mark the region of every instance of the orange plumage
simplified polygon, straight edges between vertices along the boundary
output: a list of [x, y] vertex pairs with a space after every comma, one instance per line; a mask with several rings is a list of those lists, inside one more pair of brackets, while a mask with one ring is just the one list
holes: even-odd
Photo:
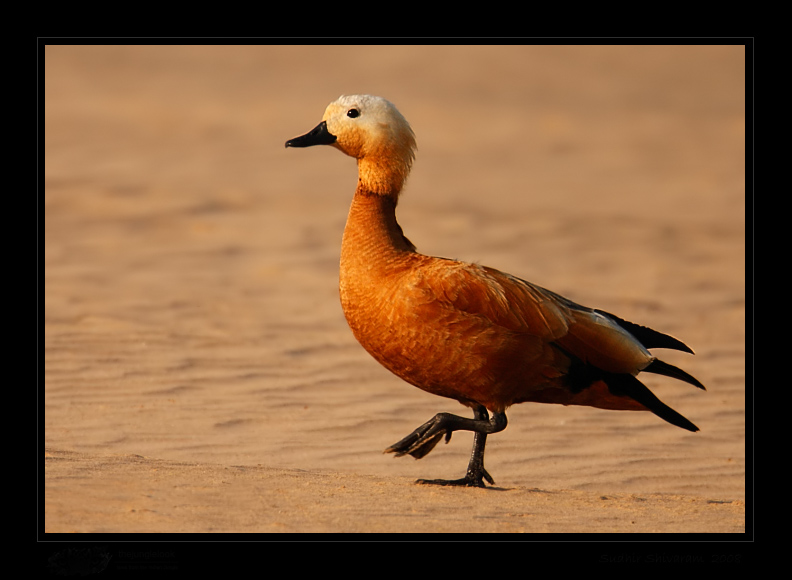
[[404, 235], [394, 216], [399, 194], [411, 167], [415, 144], [411, 128], [391, 103], [376, 96], [345, 96], [328, 106], [321, 124], [307, 135], [287, 141], [287, 148], [327, 143], [358, 159], [359, 178], [341, 245], [340, 294], [344, 314], [357, 340], [377, 361], [402, 379], [428, 392], [456, 400], [474, 410], [474, 420], [441, 413], [386, 451], [424, 457], [443, 436], [448, 440], [455, 429], [475, 431], [474, 449], [465, 479], [420, 481], [424, 483], [479, 486], [492, 479], [482, 465], [486, 435], [506, 428], [506, 408], [525, 401], [624, 410], [650, 410], [667, 421], [694, 432], [698, 428], [658, 400], [635, 376], [643, 371], [671, 376], [703, 388], [702, 384], [683, 371], [656, 359], [647, 349], [661, 347], [693, 352], [678, 340], [602, 311], [586, 308], [556, 294], [498, 270], [469, 263], [422, 255]]

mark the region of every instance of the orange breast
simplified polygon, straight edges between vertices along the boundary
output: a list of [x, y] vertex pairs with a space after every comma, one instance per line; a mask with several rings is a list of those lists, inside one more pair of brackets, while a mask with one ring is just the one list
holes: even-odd
[[553, 335], [539, 314], [536, 332], [525, 332], [524, 321], [515, 320], [491, 301], [500, 302], [502, 298], [469, 270], [470, 265], [409, 253], [402, 256], [403, 263], [396, 268], [392, 263], [387, 274], [365, 280], [367, 276], [357, 276], [355, 280], [346, 279], [342, 285], [342, 302], [348, 322], [357, 339], [374, 358], [402, 379], [428, 392], [458, 400], [464, 404], [482, 404], [492, 410], [502, 410], [524, 395], [524, 390], [558, 379], [569, 362], [548, 344]]
[[356, 195], [349, 216], [342, 246], [340, 293], [345, 316], [357, 340], [380, 363], [402, 379], [428, 392], [457, 400], [471, 407], [480, 403], [492, 411], [502, 411], [514, 403], [528, 401], [597, 406], [605, 408], [644, 408], [611, 394], [603, 383], [577, 393], [564, 380], [572, 360], [570, 356], [609, 372], [636, 374], [653, 360], [650, 354], [628, 333], [599, 314], [541, 288], [491, 268], [418, 254], [403, 236], [394, 216], [395, 202], [375, 196]]

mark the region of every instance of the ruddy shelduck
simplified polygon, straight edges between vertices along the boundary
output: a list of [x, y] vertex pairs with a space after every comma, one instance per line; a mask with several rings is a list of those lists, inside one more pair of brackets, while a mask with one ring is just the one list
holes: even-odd
[[694, 424], [659, 400], [636, 376], [643, 371], [675, 378], [704, 389], [700, 382], [682, 370], [656, 358], [647, 349], [666, 348], [694, 352], [676, 338], [627, 321], [605, 311], [582, 306], [555, 293], [498, 270], [481, 265], [420, 254], [403, 233], [394, 213], [413, 161], [416, 144], [412, 128], [393, 104], [379, 96], [342, 96], [327, 107], [321, 122], [311, 132], [286, 142], [286, 147], [332, 146], [358, 160], [358, 181], [343, 235], [340, 263], [340, 296], [344, 314], [356, 339], [378, 362], [405, 381], [432, 394], [454, 399], [473, 410], [473, 419], [442, 412], [384, 451], [421, 458], [430, 452], [443, 437], [448, 443], [454, 430], [474, 431], [473, 450], [465, 477], [455, 480], [417, 480], [420, 483], [485, 487], [484, 481], [495, 484], [483, 463], [487, 435], [502, 431], [507, 426], [506, 410], [513, 404], [527, 402], [579, 405], [618, 410], [649, 410], [669, 423], [690, 431], [699, 431]]

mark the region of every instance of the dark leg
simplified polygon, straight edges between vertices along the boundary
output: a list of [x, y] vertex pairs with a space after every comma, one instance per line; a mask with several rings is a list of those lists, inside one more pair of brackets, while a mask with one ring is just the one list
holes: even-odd
[[474, 432], [474, 443], [466, 475], [464, 478], [456, 480], [418, 480], [417, 483], [426, 484], [464, 486], [485, 487], [484, 480], [494, 485], [493, 479], [483, 466], [483, 459], [487, 435], [501, 431], [507, 426], [506, 413], [493, 413], [491, 420], [485, 407], [479, 406], [474, 409], [474, 419], [469, 419], [446, 413], [439, 413], [402, 440], [388, 448], [384, 452], [394, 452], [398, 456], [409, 454], [418, 459], [429, 453], [444, 436], [448, 443], [454, 430], [466, 430]]

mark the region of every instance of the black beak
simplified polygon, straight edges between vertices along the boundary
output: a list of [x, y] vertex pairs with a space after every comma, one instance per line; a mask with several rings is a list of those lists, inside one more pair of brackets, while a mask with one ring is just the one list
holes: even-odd
[[307, 134], [289, 140], [285, 143], [285, 147], [296, 147], [300, 148], [318, 145], [328, 145], [333, 143], [336, 141], [337, 137], [328, 132], [326, 122], [323, 121]]

